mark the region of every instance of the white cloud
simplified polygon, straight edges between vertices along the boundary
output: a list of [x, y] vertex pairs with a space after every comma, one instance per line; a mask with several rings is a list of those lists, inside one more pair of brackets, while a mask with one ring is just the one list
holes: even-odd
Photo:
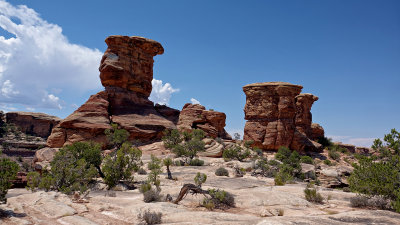
[[150, 95], [149, 99], [155, 103], [157, 103], [163, 105], [168, 105], [170, 98], [172, 94], [179, 91], [179, 89], [174, 89], [171, 85], [170, 83], [165, 83], [163, 86], [163, 81], [161, 80], [152, 79], [152, 91]]
[[24, 6], [14, 6], [5, 1], [0, 1], [0, 27], [5, 31], [14, 35], [14, 37], [7, 38], [0, 35], [0, 103], [7, 104], [20, 104], [26, 107], [34, 107], [62, 109], [63, 102], [60, 98], [60, 93], [67, 95], [72, 92], [74, 94], [102, 87], [98, 75], [98, 68], [102, 53], [98, 50], [70, 43], [67, 38], [62, 33], [62, 28], [57, 25], [49, 23], [41, 18], [34, 10]]
[[341, 142], [345, 144], [350, 144], [361, 147], [371, 147], [371, 144], [372, 146], [374, 140], [378, 138], [372, 138], [368, 137], [368, 138], [359, 137], [343, 136], [327, 135], [327, 137], [332, 138], [332, 141], [337, 142]]
[[193, 98], [190, 99], [190, 100], [192, 104], [201, 104], [199, 101]]

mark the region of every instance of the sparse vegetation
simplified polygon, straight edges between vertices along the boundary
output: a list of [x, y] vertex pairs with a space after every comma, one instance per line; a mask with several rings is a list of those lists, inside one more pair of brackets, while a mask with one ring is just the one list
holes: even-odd
[[225, 209], [233, 207], [235, 207], [235, 203], [234, 196], [228, 192], [224, 191], [225, 190], [213, 189], [209, 189], [207, 193], [211, 196], [209, 197], [205, 197], [203, 200], [202, 206], [206, 207], [207, 209], [212, 210], [215, 208], [220, 209]]
[[133, 181], [133, 172], [138, 170], [141, 164], [142, 164], [141, 160], [142, 152], [137, 148], [132, 146], [129, 143], [125, 142], [118, 150], [109, 155], [105, 158], [103, 163], [102, 170], [104, 174], [104, 180], [108, 187], [110, 189], [114, 187], [118, 184], [120, 180], [124, 180], [129, 182]]
[[228, 170], [223, 167], [220, 167], [216, 170], [215, 175], [218, 176], [225, 176], [229, 177], [229, 173]]
[[19, 169], [19, 167], [17, 163], [12, 161], [7, 158], [0, 158], [0, 203], [5, 203], [7, 202], [6, 195], [11, 186], [11, 180], [15, 179], [17, 173]]
[[201, 187], [202, 184], [206, 182], [207, 179], [207, 175], [203, 173], [198, 172], [195, 177], [194, 179], [195, 183], [198, 187]]
[[311, 184], [312, 185], [308, 185], [304, 191], [305, 197], [307, 201], [320, 204], [323, 202], [323, 198], [321, 194], [317, 192], [317, 189]]
[[390, 134], [384, 136], [384, 144], [380, 139], [376, 139], [372, 147], [374, 149], [379, 153], [377, 156], [358, 156], [358, 163], [353, 163], [354, 170], [349, 179], [350, 188], [354, 192], [362, 194], [369, 198], [378, 196], [391, 201], [391, 205], [395, 211], [400, 212], [400, 155], [400, 133], [393, 129], [392, 129]]
[[328, 156], [332, 159], [338, 161], [340, 160], [340, 153], [338, 151], [334, 150], [329, 150], [328, 152]]
[[331, 166], [332, 164], [332, 162], [328, 159], [326, 159], [323, 161], [325, 165]]
[[309, 164], [313, 165], [314, 164], [314, 160], [309, 156], [301, 156], [300, 161], [302, 163]]
[[186, 131], [182, 133], [177, 130], [166, 131], [162, 139], [163, 139], [164, 144], [167, 148], [171, 149], [174, 154], [178, 157], [182, 157], [185, 164], [190, 165], [200, 165], [199, 161], [191, 163], [192, 160], [196, 157], [198, 152], [204, 151], [205, 144], [202, 140], [205, 136], [205, 132], [199, 129], [195, 129], [190, 132]]
[[190, 166], [202, 166], [204, 165], [204, 161], [197, 158], [190, 160], [189, 163]]
[[[295, 177], [302, 179], [304, 178], [304, 176], [301, 172], [300, 160], [300, 156], [298, 152], [296, 151], [292, 151], [289, 149], [285, 147], [280, 147], [275, 155], [275, 158], [283, 163], [279, 165], [279, 171], [276, 173], [275, 178], [275, 185], [284, 185], [285, 183], [293, 181]], [[271, 162], [276, 164], [278, 163], [276, 162]]]
[[107, 136], [109, 143], [111, 143], [114, 147], [119, 148], [123, 145], [122, 144], [126, 142], [129, 136], [129, 132], [123, 129], [118, 129], [118, 124], [112, 123], [111, 124], [112, 129], [106, 129], [105, 131], [105, 135]]
[[143, 212], [138, 215], [138, 219], [142, 220], [144, 222], [148, 225], [161, 224], [162, 217], [162, 213], [160, 212], [151, 212], [150, 209], [147, 209], [147, 210]]
[[239, 161], [242, 161], [247, 158], [251, 155], [250, 149], [246, 147], [244, 148], [243, 148], [237, 144], [232, 147], [224, 150], [223, 153], [223, 157], [225, 161], [229, 161], [233, 159], [235, 159]]

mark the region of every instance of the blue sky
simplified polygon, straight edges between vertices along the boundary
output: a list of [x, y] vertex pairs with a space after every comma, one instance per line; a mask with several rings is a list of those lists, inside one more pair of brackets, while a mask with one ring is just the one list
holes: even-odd
[[[87, 100], [90, 95], [102, 90], [98, 76], [99, 58], [106, 49], [105, 38], [111, 34], [143, 36], [160, 42], [165, 47], [165, 54], [155, 57], [154, 78], [163, 82], [161, 93], [169, 100], [169, 106], [179, 109], [193, 97], [205, 106], [227, 114], [227, 132], [242, 131], [245, 123], [243, 109], [246, 99], [241, 87], [253, 82], [283, 81], [303, 85], [303, 92], [315, 94], [320, 98], [312, 107], [313, 121], [319, 123], [325, 128], [326, 134], [336, 140], [359, 145], [370, 145], [373, 139], [381, 137], [392, 128], [400, 129], [400, 42], [400, 1], [337, 0], [293, 1], [135, 1], [87, 1], [17, 0], [4, 2], [0, 0], [0, 35], [4, 36], [0, 41], [0, 108], [4, 110], [25, 110], [38, 111], [65, 117]], [[20, 9], [17, 5], [27, 5]]]

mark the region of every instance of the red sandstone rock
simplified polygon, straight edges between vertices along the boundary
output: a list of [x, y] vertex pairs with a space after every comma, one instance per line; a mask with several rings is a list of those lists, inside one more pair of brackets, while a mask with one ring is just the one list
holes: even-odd
[[61, 147], [79, 141], [92, 141], [104, 143], [105, 148], [107, 141], [104, 130], [111, 128], [110, 123], [115, 123], [119, 125], [119, 128], [126, 129], [130, 134], [129, 139], [133, 141], [149, 142], [161, 139], [164, 129], [175, 129], [179, 111], [167, 107], [157, 106], [155, 107], [153, 102], [148, 99], [152, 89], [151, 83], [153, 76], [153, 56], [164, 53], [161, 44], [152, 40], [140, 37], [116, 36], [111, 36], [106, 39], [108, 48], [102, 59], [100, 67], [100, 78], [106, 89], [90, 97], [88, 101], [54, 128], [52, 133], [47, 142], [48, 146], [53, 147]]
[[152, 40], [141, 37], [116, 36], [107, 37], [105, 41], [107, 43], [108, 47], [102, 58], [100, 68], [99, 67], [101, 81], [103, 86], [107, 87], [111, 86], [118, 87], [142, 94], [146, 99], [150, 95], [152, 88], [151, 82], [153, 78], [153, 64], [154, 62], [153, 57], [159, 54], [163, 54], [164, 50], [160, 43]]
[[6, 123], [11, 123], [16, 125], [24, 133], [30, 134], [35, 136], [39, 136], [45, 138], [49, 136], [53, 128], [59, 123], [61, 119], [55, 116], [51, 116], [43, 113], [25, 112], [10, 112], [6, 113]]
[[311, 115], [310, 110], [313, 102], [319, 99], [311, 94], [300, 94], [302, 86], [283, 82], [265, 82], [246, 85], [242, 88], [246, 95], [246, 104], [244, 108], [246, 123], [244, 130], [244, 141], [250, 140], [254, 141], [254, 146], [268, 150], [276, 150], [281, 146], [290, 147], [294, 150], [315, 150], [321, 147], [319, 144], [309, 139], [308, 135], [311, 134]]
[[193, 129], [198, 128], [203, 130], [209, 136], [214, 138], [219, 137], [225, 139], [231, 139], [230, 135], [224, 130], [226, 117], [225, 113], [213, 111], [206, 110], [204, 106], [197, 104], [192, 104], [188, 103], [184, 105], [184, 106], [179, 116], [179, 120], [177, 125], [178, 129], [187, 131]]
[[311, 134], [310, 138], [313, 140], [319, 140], [317, 139], [325, 136], [324, 130], [322, 126], [316, 123], [312, 123], [311, 126]]

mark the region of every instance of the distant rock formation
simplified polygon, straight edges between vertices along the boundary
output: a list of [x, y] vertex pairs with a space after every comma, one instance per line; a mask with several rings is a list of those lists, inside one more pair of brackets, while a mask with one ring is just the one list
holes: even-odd
[[218, 137], [224, 139], [231, 139], [231, 136], [226, 132], [224, 128], [226, 124], [225, 123], [226, 117], [225, 113], [210, 110], [206, 110], [205, 107], [199, 104], [186, 103], [182, 109], [179, 116], [179, 120], [177, 126], [178, 129], [186, 131], [198, 128], [204, 131], [209, 136], [213, 138]]
[[178, 119], [179, 111], [165, 106], [154, 106], [154, 103], [148, 99], [152, 89], [151, 82], [153, 78], [153, 57], [164, 52], [164, 50], [160, 43], [152, 40], [141, 37], [115, 36], [110, 36], [105, 41], [109, 47], [104, 54], [99, 68], [100, 72], [100, 78], [105, 90], [91, 96], [88, 101], [61, 122], [58, 126], [54, 128], [52, 133], [48, 139], [47, 145], [54, 148], [61, 147], [79, 141], [93, 141], [106, 143], [105, 130], [111, 128], [110, 124], [114, 123], [118, 124], [120, 128], [126, 129], [130, 134], [129, 139], [144, 142], [144, 143], [160, 139], [165, 129], [175, 129]]
[[57, 126], [61, 119], [55, 116], [51, 116], [43, 113], [27, 112], [7, 112], [6, 115], [6, 122], [9, 124], [14, 124], [19, 128], [21, 132], [35, 136], [46, 138], [51, 134], [53, 127]]
[[262, 149], [269, 150], [276, 150], [281, 146], [285, 146], [298, 151], [316, 151], [321, 149], [321, 145], [310, 139], [313, 133], [312, 124], [312, 116], [310, 112], [313, 102], [319, 98], [311, 94], [300, 94], [302, 86], [283, 82], [266, 82], [264, 83], [255, 83], [244, 86], [243, 89], [246, 95], [246, 104], [244, 109], [246, 122], [244, 130], [244, 141], [250, 140], [254, 141], [254, 145]]

